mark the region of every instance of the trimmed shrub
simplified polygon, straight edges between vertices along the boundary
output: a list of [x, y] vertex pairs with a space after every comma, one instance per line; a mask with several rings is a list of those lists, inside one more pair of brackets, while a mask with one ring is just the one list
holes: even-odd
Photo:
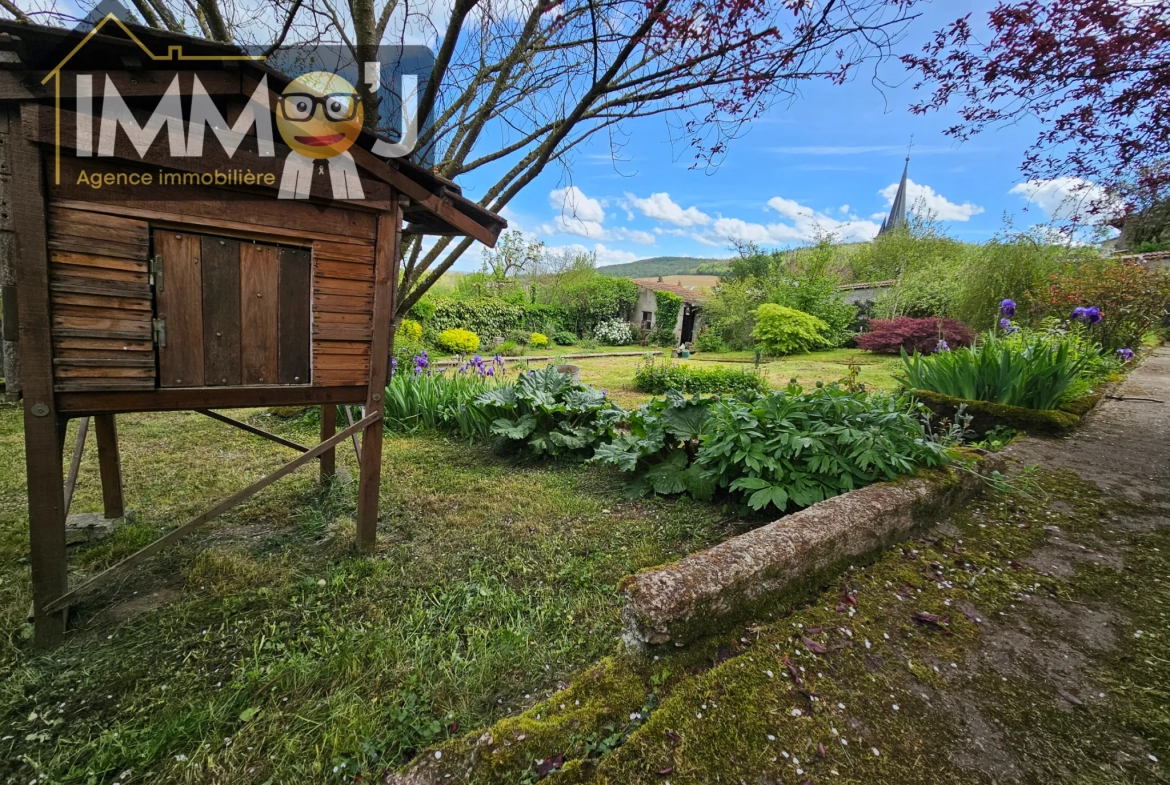
[[564, 346], [573, 346], [578, 342], [578, 338], [574, 333], [567, 331], [559, 331], [553, 336], [553, 340], [557, 345]]
[[539, 332], [533, 332], [529, 337], [528, 345], [533, 348], [543, 348], [548, 346], [549, 340], [547, 336]]
[[669, 361], [657, 362], [650, 360], [639, 367], [634, 377], [633, 383], [635, 390], [645, 393], [661, 394], [674, 390], [684, 393], [722, 393], [735, 394], [751, 391], [765, 391], [767, 387], [764, 378], [754, 370], [745, 370], [732, 367], [724, 368], [696, 368], [685, 363], [677, 364]]
[[826, 336], [830, 328], [823, 320], [798, 310], [770, 303], [758, 307], [754, 313], [756, 321], [752, 336], [767, 354], [775, 356], [807, 351], [827, 345]]
[[460, 329], [472, 332], [488, 339], [505, 336], [512, 330], [520, 329], [523, 322], [525, 311], [523, 306], [497, 298], [486, 297], [466, 300], [456, 300], [448, 298], [436, 298], [434, 314], [426, 324], [427, 328], [437, 333], [452, 329]]
[[417, 343], [422, 340], [423, 330], [422, 326], [419, 322], [412, 319], [404, 319], [397, 332], [397, 337], [406, 341], [413, 343]]
[[975, 337], [974, 331], [963, 322], [953, 319], [899, 317], [891, 320], [874, 319], [869, 322], [869, 331], [856, 337], [856, 344], [858, 348], [878, 353], [898, 354], [902, 349], [909, 353], [929, 354], [935, 351], [941, 337], [951, 349], [973, 345]]
[[436, 338], [440, 347], [457, 354], [468, 354], [478, 350], [480, 343], [479, 337], [473, 332], [463, 329], [454, 328], [441, 331]]

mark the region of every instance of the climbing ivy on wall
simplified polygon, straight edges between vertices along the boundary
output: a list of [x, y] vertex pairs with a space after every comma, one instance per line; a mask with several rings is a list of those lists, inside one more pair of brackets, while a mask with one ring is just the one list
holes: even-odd
[[677, 322], [678, 313], [683, 303], [683, 298], [675, 293], [666, 291], [655, 291], [655, 297], [657, 309], [656, 318], [656, 325], [661, 328], [673, 329]]

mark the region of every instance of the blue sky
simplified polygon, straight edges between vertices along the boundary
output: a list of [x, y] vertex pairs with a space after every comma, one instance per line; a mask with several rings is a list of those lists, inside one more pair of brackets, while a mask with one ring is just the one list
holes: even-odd
[[[786, 247], [805, 244], [819, 227], [834, 230], [845, 241], [870, 238], [890, 206], [912, 133], [915, 140], [910, 164], [911, 202], [923, 198], [954, 238], [971, 241], [987, 240], [1002, 226], [1005, 212], [1019, 229], [1046, 222], [1066, 193], [1065, 183], [1023, 184], [1018, 167], [1038, 128], [1033, 122], [1007, 127], [959, 144], [942, 133], [957, 117], [952, 109], [919, 117], [907, 109], [918, 97], [899, 63], [889, 62], [879, 72], [885, 81], [902, 85], [877, 89], [866, 74], [843, 86], [810, 81], [794, 104], [777, 107], [752, 124], [745, 136], [732, 143], [725, 162], [715, 171], [689, 170], [692, 150], [672, 144], [665, 121], [653, 118], [629, 125], [622, 161], [614, 164], [604, 138], [580, 152], [569, 171], [548, 169], [512, 202], [504, 213], [512, 226], [552, 247], [577, 247], [596, 251], [600, 265], [662, 255], [726, 257], [733, 237], [752, 239], [768, 247]], [[991, 0], [945, 0], [921, 6], [924, 16], [911, 25], [904, 47], [917, 48], [933, 31], [969, 11], [984, 18]], [[455, 269], [478, 269], [480, 256], [472, 249]], [[479, 184], [470, 176], [460, 179], [467, 195], [475, 199]]]

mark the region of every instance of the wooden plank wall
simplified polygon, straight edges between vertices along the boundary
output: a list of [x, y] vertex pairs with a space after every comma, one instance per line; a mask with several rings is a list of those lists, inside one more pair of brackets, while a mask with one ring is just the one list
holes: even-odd
[[[159, 226], [222, 237], [238, 235], [243, 246], [247, 240], [311, 247], [311, 275], [305, 276], [306, 250], [284, 246], [280, 253], [281, 268], [291, 271], [286, 284], [296, 288], [312, 282], [312, 312], [301, 317], [311, 322], [312, 355], [286, 367], [266, 368], [268, 358], [243, 358], [242, 366], [221, 369], [227, 384], [297, 384], [296, 378], [311, 366], [312, 386], [339, 387], [365, 385], [369, 378], [375, 248], [374, 213], [297, 203], [256, 202], [250, 210], [236, 209], [230, 222], [217, 213], [239, 193], [206, 190], [207, 200], [111, 204], [95, 193], [92, 201], [52, 199], [50, 203], [50, 238], [55, 378], [58, 391], [152, 389], [157, 386], [151, 326], [152, 302], [148, 273], [151, 228]], [[214, 312], [217, 303], [231, 302], [232, 292], [223, 299], [204, 300], [203, 333], [231, 331], [212, 327], [222, 321]], [[222, 273], [214, 264], [201, 270], [205, 286]], [[234, 329], [254, 329], [245, 322]]]
[[372, 240], [366, 244], [315, 241], [313, 248], [313, 384], [327, 386], [365, 385], [369, 378], [375, 248]]
[[155, 387], [155, 363], [151, 333], [152, 303], [147, 269], [150, 245], [147, 221], [53, 206], [47, 215], [54, 374], [55, 391], [148, 389]]

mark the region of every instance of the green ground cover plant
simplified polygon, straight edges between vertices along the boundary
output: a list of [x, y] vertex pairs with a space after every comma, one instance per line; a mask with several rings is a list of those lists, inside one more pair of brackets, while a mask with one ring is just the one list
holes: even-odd
[[491, 423], [490, 432], [500, 438], [505, 446], [528, 455], [558, 457], [586, 453], [601, 441], [612, 437], [612, 425], [622, 410], [606, 397], [605, 392], [573, 381], [570, 375], [561, 373], [552, 365], [542, 369], [521, 373], [515, 384], [495, 388], [476, 397], [474, 404]]
[[737, 393], [746, 391], [767, 389], [766, 379], [754, 368], [741, 368], [731, 364], [719, 366], [700, 368], [687, 363], [678, 363], [668, 360], [660, 361], [650, 358], [639, 366], [633, 378], [633, 388], [642, 393], [661, 394], [673, 390], [687, 394], [700, 393]]
[[633, 488], [639, 492], [688, 493], [697, 499], [710, 499], [720, 488], [755, 511], [767, 509], [784, 513], [874, 482], [893, 479], [922, 467], [941, 466], [949, 460], [941, 446], [928, 438], [907, 399], [889, 394], [845, 390], [836, 384], [820, 385], [808, 392], [793, 382], [784, 391], [688, 400], [676, 392], [645, 406], [628, 416], [619, 436], [598, 447], [593, 459], [636, 474]]

